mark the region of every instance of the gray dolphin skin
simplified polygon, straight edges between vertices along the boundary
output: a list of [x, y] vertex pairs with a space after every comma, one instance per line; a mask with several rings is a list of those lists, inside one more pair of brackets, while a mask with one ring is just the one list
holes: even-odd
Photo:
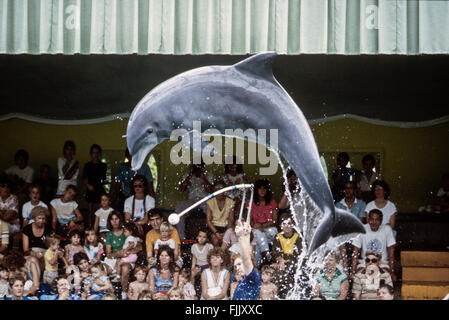
[[203, 129], [214, 128], [224, 134], [224, 129], [255, 129], [278, 129], [278, 150], [296, 173], [304, 190], [323, 214], [323, 218], [315, 231], [308, 249], [309, 254], [326, 242], [329, 238], [351, 233], [365, 233], [363, 226], [357, 218], [347, 211], [335, 208], [330, 188], [321, 164], [317, 147], [311, 130], [303, 113], [274, 77], [272, 71], [272, 64], [276, 54], [272, 52], [256, 54], [232, 66], [210, 66], [194, 69], [178, 75], [164, 82], [152, 90], [137, 104], [130, 117], [127, 129], [127, 144], [132, 157], [132, 166], [135, 170], [139, 168], [148, 154], [158, 143], [170, 137], [171, 131], [180, 128], [192, 131], [194, 121], [200, 121]]

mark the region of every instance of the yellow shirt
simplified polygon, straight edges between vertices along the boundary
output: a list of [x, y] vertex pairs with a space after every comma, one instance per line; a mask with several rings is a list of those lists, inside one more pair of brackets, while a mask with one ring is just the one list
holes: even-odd
[[45, 252], [44, 256], [45, 264], [45, 270], [50, 271], [58, 271], [58, 264], [57, 259], [54, 264], [51, 264], [51, 262], [54, 258], [56, 254], [56, 253], [49, 249]]
[[296, 241], [299, 236], [296, 232], [291, 238], [286, 238], [281, 234], [283, 233], [278, 233], [278, 235], [282, 249], [284, 254], [286, 254], [290, 255], [294, 253], [294, 248]]
[[207, 201], [207, 205], [210, 209], [212, 213], [212, 221], [211, 221], [214, 226], [222, 227], [226, 227], [228, 224], [228, 219], [232, 209], [234, 206], [234, 202], [231, 198], [226, 198], [225, 203], [225, 204], [222, 210], [219, 209], [218, 204], [216, 198], [213, 198]]

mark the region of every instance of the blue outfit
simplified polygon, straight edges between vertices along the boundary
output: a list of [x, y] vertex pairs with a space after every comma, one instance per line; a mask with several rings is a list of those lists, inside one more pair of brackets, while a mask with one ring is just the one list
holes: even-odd
[[122, 183], [122, 192], [125, 198], [131, 197], [131, 190], [130, 185], [133, 179], [136, 174], [143, 175], [147, 180], [149, 182], [153, 181], [152, 175], [149, 166], [144, 162], [141, 167], [137, 172], [132, 170], [129, 162], [121, 163], [117, 171], [116, 181]]
[[[33, 300], [25, 296], [22, 296], [22, 300]], [[5, 300], [12, 300], [12, 297], [6, 297]]]
[[[58, 294], [52, 294], [54, 295], [49, 294], [51, 295], [42, 295], [40, 296], [40, 300], [58, 300], [59, 296]], [[82, 300], [82, 298], [75, 294], [69, 294], [69, 296], [68, 300]]]
[[233, 295], [232, 300], [257, 300], [259, 297], [262, 281], [261, 276], [254, 267], [251, 272], [241, 280], [238, 283]]
[[366, 203], [362, 200], [355, 198], [355, 200], [351, 208], [349, 209], [346, 204], [344, 199], [343, 199], [335, 204], [337, 208], [350, 211], [353, 215], [359, 218], [362, 218], [366, 216], [365, 213]]
[[162, 292], [166, 293], [170, 290], [173, 285], [173, 276], [172, 274], [168, 280], [163, 280], [158, 273], [157, 268], [153, 268], [153, 270], [155, 277], [155, 287], [154, 292]]

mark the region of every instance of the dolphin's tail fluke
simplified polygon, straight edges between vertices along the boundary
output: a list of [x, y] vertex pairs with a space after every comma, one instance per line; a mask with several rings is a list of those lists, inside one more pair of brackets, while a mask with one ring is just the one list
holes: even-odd
[[365, 233], [365, 229], [359, 219], [349, 212], [335, 207], [335, 219], [333, 219], [332, 215], [328, 214], [318, 227], [313, 238], [310, 247], [309, 245], [308, 256], [328, 240], [330, 235], [334, 237], [352, 233]]

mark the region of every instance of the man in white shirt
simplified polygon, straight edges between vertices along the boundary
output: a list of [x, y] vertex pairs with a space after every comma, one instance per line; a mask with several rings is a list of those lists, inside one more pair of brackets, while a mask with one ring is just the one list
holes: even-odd
[[366, 252], [380, 252], [382, 255], [381, 267], [389, 269], [393, 281], [396, 281], [396, 277], [394, 273], [394, 249], [396, 244], [392, 230], [389, 225], [382, 225], [383, 213], [377, 209], [372, 209], [368, 215], [368, 224], [364, 225], [366, 232], [365, 234], [359, 234], [352, 242], [354, 249], [352, 263], [351, 277], [352, 279], [359, 267], [364, 267], [364, 261], [362, 260], [358, 261], [357, 258], [360, 251], [362, 257], [365, 257]]

